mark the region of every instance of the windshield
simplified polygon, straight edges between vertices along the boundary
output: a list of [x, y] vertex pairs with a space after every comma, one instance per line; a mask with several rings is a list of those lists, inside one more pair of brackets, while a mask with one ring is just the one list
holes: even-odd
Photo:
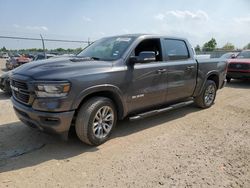
[[77, 55], [77, 56], [84, 57], [89, 57], [98, 60], [103, 60], [110, 61], [119, 59], [134, 40], [136, 38], [132, 37], [110, 37], [108, 38], [104, 38], [97, 41], [92, 44]]
[[250, 51], [244, 51], [240, 52], [237, 56], [237, 58], [250, 58]]

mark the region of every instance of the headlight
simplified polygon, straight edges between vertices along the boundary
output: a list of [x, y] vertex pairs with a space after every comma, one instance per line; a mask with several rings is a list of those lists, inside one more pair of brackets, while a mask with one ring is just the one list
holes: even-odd
[[36, 85], [36, 88], [35, 92], [38, 97], [62, 97], [67, 96], [70, 90], [70, 83], [53, 83], [45, 84], [41, 83]]

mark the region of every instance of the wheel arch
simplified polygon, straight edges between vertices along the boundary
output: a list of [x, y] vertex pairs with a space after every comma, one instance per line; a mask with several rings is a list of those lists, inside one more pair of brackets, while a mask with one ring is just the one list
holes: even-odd
[[219, 76], [217, 72], [213, 72], [215, 73], [212, 73], [207, 76], [207, 80], [211, 80], [215, 82], [217, 89], [219, 89]]
[[199, 96], [202, 92], [205, 86], [207, 80], [211, 80], [215, 82], [217, 89], [219, 89], [219, 73], [215, 71], [213, 71], [209, 72], [205, 77], [204, 75], [203, 82], [201, 85], [200, 89], [199, 89], [197, 93], [196, 91], [194, 96], [196, 97]]
[[74, 109], [76, 109], [76, 114], [77, 112], [77, 111], [82, 105], [84, 103], [90, 99], [90, 98], [97, 97], [104, 97], [108, 98], [113, 101], [114, 104], [117, 110], [118, 118], [118, 119], [122, 119], [126, 116], [127, 112], [127, 109], [122, 96], [122, 93], [118, 87], [110, 85], [98, 85], [100, 86], [96, 86], [86, 89], [79, 94], [76, 101], [74, 103], [72, 107]]

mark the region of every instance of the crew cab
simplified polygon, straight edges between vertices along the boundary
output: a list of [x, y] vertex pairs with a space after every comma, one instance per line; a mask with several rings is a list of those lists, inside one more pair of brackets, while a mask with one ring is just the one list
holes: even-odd
[[78, 138], [88, 145], [98, 145], [104, 143], [110, 136], [115, 126], [117, 121], [128, 117], [131, 121], [194, 103], [201, 108], [209, 108], [214, 102], [217, 90], [222, 88], [225, 82], [227, 63], [222, 59], [216, 59], [196, 60], [191, 46], [187, 40], [182, 38], [155, 35], [135, 34], [102, 38], [89, 46], [76, 56], [57, 58], [28, 63], [12, 71], [10, 77], [10, 81], [13, 95], [12, 102], [16, 113], [20, 120], [29, 126], [45, 131], [55, 132], [66, 138], [70, 127], [74, 125]]
[[230, 82], [232, 78], [235, 79], [250, 79], [250, 50], [243, 50], [236, 56], [232, 59], [228, 60], [228, 64], [227, 77], [226, 75], [227, 82]]

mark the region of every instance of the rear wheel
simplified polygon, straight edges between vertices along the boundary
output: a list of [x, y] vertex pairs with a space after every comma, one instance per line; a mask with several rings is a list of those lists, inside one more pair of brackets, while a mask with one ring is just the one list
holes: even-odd
[[110, 99], [102, 97], [97, 97], [91, 99], [85, 103], [84, 103], [80, 109], [77, 116], [75, 128], [76, 129], [76, 133], [80, 140], [87, 144], [92, 145], [99, 145], [105, 142], [110, 137], [111, 133], [114, 128], [116, 124], [117, 118], [117, 113], [115, 107], [113, 103]]
[[209, 108], [214, 102], [216, 96], [217, 88], [215, 82], [211, 80], [207, 80], [205, 84], [204, 88], [202, 92], [199, 96], [195, 98], [195, 102], [198, 107], [205, 108]]

